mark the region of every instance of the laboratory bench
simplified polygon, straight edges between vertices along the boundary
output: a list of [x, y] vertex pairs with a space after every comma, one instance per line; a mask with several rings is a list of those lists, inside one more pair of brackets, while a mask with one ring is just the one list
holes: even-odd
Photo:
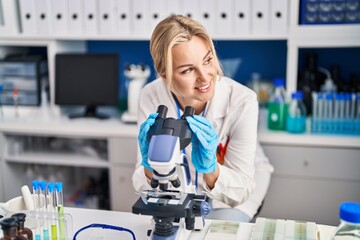
[[[148, 239], [147, 234], [147, 229], [152, 229], [151, 222], [151, 216], [137, 215], [127, 212], [108, 211], [84, 209], [71, 208], [67, 208], [64, 210], [72, 215], [73, 223], [73, 231], [74, 233], [81, 228], [93, 223], [97, 223], [113, 225], [129, 229], [133, 231], [137, 240], [143, 240]], [[236, 237], [239, 240], [249, 240], [253, 229], [254, 223], [240, 223]], [[316, 225], [320, 236], [319, 240], [329, 240], [335, 229], [335, 227], [327, 225]], [[205, 236], [212, 220], [206, 220], [204, 229], [200, 231], [193, 231], [190, 236], [189, 240], [193, 240], [206, 239]], [[122, 233], [122, 239], [132, 239], [129, 233]], [[108, 234], [116, 234], [120, 234], [109, 230]], [[77, 240], [81, 240], [81, 232], [78, 236]], [[117, 239], [115, 238], [105, 238], [108, 239]], [[93, 233], [97, 233], [95, 229]]]
[[[64, 182], [68, 181], [68, 188], [63, 188], [69, 192], [74, 185], [81, 185], [85, 173], [96, 171], [107, 171], [109, 180], [108, 194], [110, 199], [109, 209], [119, 211], [130, 212], [132, 205], [137, 198], [132, 186], [132, 173], [136, 162], [138, 126], [123, 123], [118, 119], [101, 120], [93, 119], [80, 119], [70, 120], [66, 118], [54, 118], [45, 120], [40, 118], [28, 117], [0, 119], [0, 201], [5, 201], [19, 195], [19, 190], [22, 185], [30, 183], [27, 177], [28, 169], [35, 165], [46, 171], [62, 166], [68, 174], [64, 174]], [[338, 225], [338, 207], [342, 201], [353, 201], [360, 202], [360, 137], [353, 136], [315, 135], [308, 133], [298, 135], [272, 131], [267, 130], [263, 117], [260, 115], [259, 122], [258, 138], [265, 152], [275, 169], [270, 184], [269, 189], [259, 216], [274, 218], [305, 220], [313, 221], [320, 224]], [[104, 154], [89, 153], [88, 149], [78, 152], [65, 149], [53, 149], [49, 142], [55, 139], [77, 143], [80, 140], [97, 142], [104, 147]], [[30, 147], [26, 147], [29, 138], [35, 143]], [[37, 146], [44, 143], [45, 147]]]

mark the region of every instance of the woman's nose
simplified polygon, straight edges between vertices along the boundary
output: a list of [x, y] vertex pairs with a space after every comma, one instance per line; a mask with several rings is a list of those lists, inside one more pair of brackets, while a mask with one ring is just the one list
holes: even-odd
[[197, 72], [197, 80], [200, 81], [206, 82], [207, 80], [207, 75], [205, 69], [199, 68]]

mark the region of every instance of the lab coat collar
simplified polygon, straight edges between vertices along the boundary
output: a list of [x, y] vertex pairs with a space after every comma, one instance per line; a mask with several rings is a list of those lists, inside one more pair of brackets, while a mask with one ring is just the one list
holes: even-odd
[[230, 88], [223, 77], [218, 76], [215, 87], [215, 93], [213, 97], [209, 103], [208, 109], [206, 115], [207, 118], [210, 118], [215, 120], [226, 116], [228, 112], [229, 104]]

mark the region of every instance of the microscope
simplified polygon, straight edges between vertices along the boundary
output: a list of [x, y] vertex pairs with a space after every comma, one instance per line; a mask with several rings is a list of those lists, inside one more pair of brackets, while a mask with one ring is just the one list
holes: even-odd
[[166, 118], [167, 110], [166, 106], [160, 105], [157, 110], [158, 115], [148, 133], [147, 137], [150, 142], [149, 146], [148, 157], [149, 164], [153, 169], [153, 175], [150, 183], [152, 190], [144, 191], [140, 193], [140, 197], [131, 209], [134, 214], [148, 215], [152, 216], [155, 224], [154, 229], [147, 233], [151, 240], [187, 240], [192, 230], [200, 230], [205, 226], [204, 216], [208, 214], [211, 210], [211, 205], [206, 200], [204, 195], [197, 195], [195, 186], [192, 184], [188, 162], [185, 155], [182, 151], [189, 145], [191, 141], [192, 133], [186, 120], [186, 116], [193, 116], [195, 110], [191, 107], [186, 107], [183, 114], [180, 119]]

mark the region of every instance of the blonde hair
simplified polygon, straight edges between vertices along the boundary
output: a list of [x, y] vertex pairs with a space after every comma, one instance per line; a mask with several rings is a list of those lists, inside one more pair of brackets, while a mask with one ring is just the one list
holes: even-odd
[[223, 74], [219, 60], [216, 54], [215, 48], [212, 40], [203, 26], [194, 20], [188, 17], [180, 15], [171, 15], [163, 20], [157, 25], [152, 34], [150, 42], [150, 50], [152, 58], [154, 62], [154, 67], [157, 73], [161, 77], [166, 78], [167, 81], [170, 82], [172, 77], [172, 48], [177, 44], [188, 41], [194, 36], [200, 37], [202, 39], [208, 44], [213, 55], [214, 64], [217, 69], [217, 74], [222, 76]]

